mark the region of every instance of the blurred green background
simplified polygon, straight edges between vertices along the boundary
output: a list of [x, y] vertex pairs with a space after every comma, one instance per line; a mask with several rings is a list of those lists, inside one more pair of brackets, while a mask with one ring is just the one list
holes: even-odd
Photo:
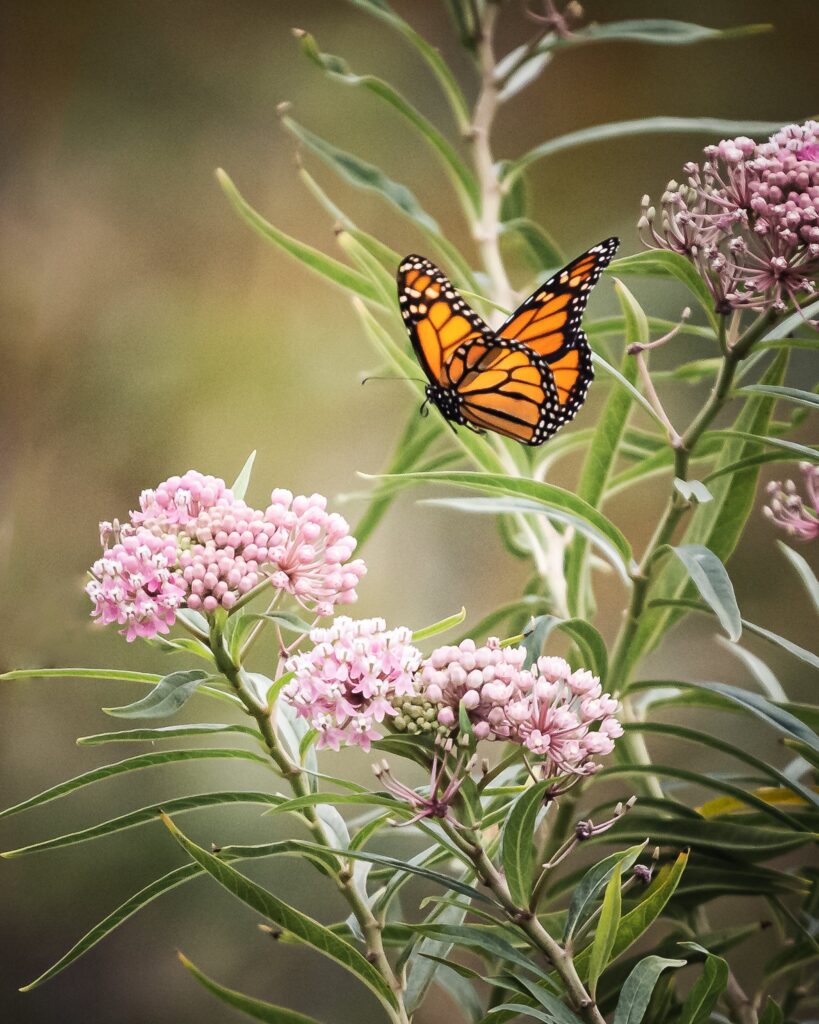
[[[444, 180], [425, 149], [371, 96], [330, 83], [299, 52], [289, 30], [306, 27], [324, 50], [346, 56], [354, 71], [385, 75], [445, 129], [453, 128], [433, 80], [399, 37], [342, 1], [202, 0], [49, 3], [17, 0], [2, 13], [3, 135], [0, 188], [3, 400], [0, 436], [0, 580], [2, 668], [42, 665], [105, 665], [160, 670], [168, 660], [90, 625], [82, 577], [98, 552], [97, 521], [127, 514], [142, 488], [191, 467], [233, 479], [250, 449], [259, 448], [250, 498], [262, 502], [273, 485], [334, 496], [363, 489], [356, 471], [380, 471], [415, 401], [401, 385], [359, 385], [378, 364], [345, 297], [265, 245], [235, 218], [213, 179], [214, 167], [224, 166], [254, 206], [285, 230], [334, 253], [333, 226], [294, 176], [294, 146], [277, 125], [275, 106], [288, 99], [305, 125], [373, 161], [410, 186], [455, 241], [474, 257]], [[223, 982], [338, 1024], [376, 1018], [377, 1010], [348, 977], [312, 954], [275, 944], [257, 931], [254, 915], [202, 879], [163, 898], [59, 978], [25, 997], [17, 991], [124, 897], [180, 861], [180, 853], [158, 824], [90, 844], [3, 863], [0, 884], [0, 1016], [15, 1024], [227, 1021], [236, 1019], [188, 978], [173, 953], [178, 948]], [[668, 114], [793, 121], [819, 112], [815, 51], [819, 7], [814, 0], [723, 2], [596, 1], [584, 4], [591, 19], [669, 16], [716, 26], [774, 20], [774, 33], [685, 49], [602, 44], [559, 55], [542, 79], [504, 108], [494, 140], [497, 157], [516, 156], [545, 138], [608, 120]], [[417, 627], [467, 605], [470, 621], [520, 592], [526, 572], [505, 555], [490, 521], [420, 506], [414, 493], [400, 499], [365, 552], [370, 568], [356, 611]], [[627, 253], [638, 249], [635, 225], [642, 193], [657, 195], [708, 139], [651, 137], [579, 149], [533, 167], [535, 214], [571, 253], [617, 232]], [[75, 747], [75, 736], [118, 727], [98, 707], [137, 698], [126, 684], [30, 681], [0, 684], [0, 775], [3, 806], [133, 750]], [[5, 849], [90, 823], [176, 793], [270, 785], [262, 769], [175, 766], [114, 781], [1, 824]], [[767, 524], [757, 515], [730, 565], [747, 617], [809, 646], [814, 628]], [[747, 683], [741, 663], [709, 641], [713, 625], [703, 620], [680, 627], [646, 672]], [[351, 191], [310, 165], [348, 213], [398, 251], [416, 250], [421, 240], [372, 196]], [[257, 841], [284, 827], [247, 808], [187, 817], [186, 826], [200, 842]], [[394, 6], [442, 50], [472, 98], [475, 78], [438, 2], [415, 0]], [[307, 868], [284, 860], [255, 869], [258, 876], [325, 921], [340, 916]], [[610, 513], [639, 542], [660, 505], [660, 490], [643, 487], [613, 506]], [[678, 290], [631, 279], [653, 314], [675, 318], [686, 300]], [[508, 3], [499, 36], [502, 50], [521, 42], [532, 30], [519, 3]], [[809, 696], [797, 664], [748, 643], [769, 658], [793, 700]], [[600, 590], [609, 634], [622, 610], [623, 592], [607, 581]], [[689, 414], [701, 393], [682, 385], [668, 398], [673, 417]], [[782, 761], [769, 736], [744, 723], [742, 739]], [[663, 353], [657, 363], [710, 352], [692, 343]], [[602, 284], [592, 311], [613, 311], [612, 286]], [[437, 995], [418, 1024], [431, 1024], [448, 1010]], [[343, 768], [364, 775], [367, 758], [345, 754]], [[580, 421], [592, 424], [601, 395], [593, 395]], [[726, 910], [751, 920], [760, 908], [733, 904]], [[563, 463], [557, 481], [570, 486], [577, 466]], [[354, 522], [360, 502], [340, 507]]]

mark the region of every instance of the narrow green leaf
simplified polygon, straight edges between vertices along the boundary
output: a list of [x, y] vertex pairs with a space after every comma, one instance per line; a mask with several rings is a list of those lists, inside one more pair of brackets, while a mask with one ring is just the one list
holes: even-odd
[[797, 403], [813, 409], [819, 409], [819, 394], [790, 387], [766, 385], [762, 384], [751, 384], [738, 389], [740, 394], [762, 394]]
[[167, 815], [163, 814], [163, 821], [180, 846], [225, 889], [247, 905], [322, 954], [352, 973], [368, 987], [386, 1007], [392, 1010], [397, 1006], [395, 994], [375, 967], [357, 950], [323, 925], [289, 905], [218, 858], [200, 847], [182, 833]]
[[293, 238], [275, 227], [267, 221], [246, 202], [226, 173], [220, 169], [216, 171], [218, 182], [241, 219], [266, 241], [281, 249], [310, 269], [348, 291], [372, 302], [380, 301], [379, 292], [365, 276], [314, 248]]
[[145, 729], [134, 729], [103, 733], [80, 737], [75, 741], [79, 745], [95, 745], [113, 742], [135, 741], [154, 742], [160, 740], [189, 736], [229, 734], [242, 734], [259, 740], [259, 732], [251, 727], [234, 724], [208, 723], [193, 723], [188, 725], [168, 726]]
[[794, 568], [802, 581], [815, 609], [819, 612], [819, 581], [805, 558], [795, 550], [785, 543], [778, 541], [780, 549]]
[[479, 206], [478, 187], [473, 174], [443, 134], [423, 115], [387, 82], [372, 75], [356, 75], [342, 58], [320, 51], [313, 36], [298, 29], [295, 33], [304, 54], [336, 81], [350, 86], [363, 88], [387, 103], [415, 128], [421, 137], [432, 149], [440, 159], [445, 170], [455, 185], [467, 211], [477, 214]]
[[501, 226], [501, 239], [517, 238], [522, 242], [524, 251], [531, 266], [539, 276], [563, 265], [565, 261], [563, 253], [554, 241], [539, 224], [525, 217], [517, 217], [505, 221]]
[[162, 678], [151, 692], [136, 702], [124, 706], [102, 709], [105, 713], [115, 717], [147, 719], [166, 717], [174, 714], [185, 704], [196, 691], [199, 686], [207, 677], [207, 673], [201, 670], [182, 670], [170, 674]]
[[0, 675], [0, 679], [11, 680], [33, 678], [55, 678], [100, 679], [143, 683], [154, 687], [163, 677], [157, 674], [115, 669], [79, 668], [32, 668], [13, 670]]
[[516, 1018], [522, 1015], [544, 1024], [567, 1024], [568, 1019], [576, 1023], [580, 1020], [567, 1010], [568, 1017], [556, 1014], [548, 1010], [541, 1010], [522, 1003], [504, 1003], [490, 1009], [486, 1016], [487, 1021], [502, 1013], [510, 1014]]
[[543, 797], [550, 782], [543, 780], [526, 789], [513, 804], [503, 831], [501, 859], [509, 891], [515, 904], [522, 909], [528, 908], [532, 896], [534, 868], [534, 834], [537, 817], [543, 806]]
[[672, 19], [641, 18], [602, 23], [594, 23], [579, 29], [553, 44], [559, 48], [601, 42], [634, 42], [648, 44], [679, 46], [697, 44], [703, 42], [749, 36], [772, 31], [772, 26], [767, 24], [754, 24], [718, 29]]
[[777, 122], [738, 121], [706, 117], [696, 118], [665, 116], [652, 117], [598, 125], [578, 130], [542, 143], [512, 163], [507, 176], [515, 177], [538, 160], [581, 145], [648, 134], [662, 134], [671, 133], [703, 135], [707, 137], [726, 137], [740, 135], [768, 135], [782, 127]]
[[247, 492], [256, 455], [255, 448], [248, 457], [235, 481], [231, 487], [234, 497], [240, 500], [244, 499]]
[[715, 613], [731, 641], [736, 642], [742, 634], [742, 622], [733, 587], [724, 565], [716, 555], [703, 545], [687, 544], [671, 548], [683, 565], [703, 598]]
[[[609, 959], [614, 960], [625, 951], [645, 932], [661, 913], [677, 887], [688, 860], [688, 852], [679, 854], [674, 864], [662, 870], [647, 891], [645, 897], [638, 905], [623, 916], [614, 941]], [[591, 947], [587, 947], [575, 957], [575, 966], [582, 979], [587, 976], [591, 954]]]
[[466, 610], [463, 606], [460, 611], [437, 622], [413, 632], [412, 637], [413, 642], [418, 642], [436, 636], [453, 628], [463, 622], [466, 616]]
[[541, 655], [545, 643], [554, 629], [560, 630], [570, 637], [578, 647], [585, 662], [584, 666], [605, 683], [608, 672], [608, 657], [604, 641], [596, 629], [587, 622], [579, 618], [563, 619], [550, 615], [535, 617], [525, 630], [525, 645], [527, 649], [527, 664], [531, 664]]
[[608, 883], [616, 867], [620, 868], [621, 875], [632, 867], [647, 844], [648, 838], [641, 843], [619, 852], [609, 855], [590, 868], [574, 890], [568, 912], [563, 937], [564, 946], [569, 943], [575, 930], [588, 916], [603, 887]]
[[182, 964], [197, 980], [200, 984], [224, 1003], [256, 1020], [272, 1024], [318, 1024], [315, 1019], [298, 1012], [275, 1006], [269, 1003], [243, 994], [235, 990], [224, 987], [202, 973], [183, 953], [179, 952], [178, 956]]
[[[419, 504], [448, 508], [472, 514], [488, 514], [502, 516], [516, 513], [541, 515], [551, 521], [570, 526], [578, 533], [583, 535], [606, 559], [616, 571], [625, 585], [631, 585], [630, 572], [634, 567], [625, 561], [619, 548], [611, 543], [611, 538], [602, 533], [585, 519], [552, 505], [547, 506], [527, 498], [499, 496], [494, 497], [422, 499]], [[510, 482], [521, 478], [508, 477]]]
[[[610, 392], [598, 421], [592, 441], [587, 449], [577, 488], [578, 496], [596, 508], [601, 508], [604, 494], [614, 466], [627, 423], [632, 403], [632, 394], [625, 389], [615, 388]], [[569, 547], [566, 558], [566, 572], [569, 607], [580, 616], [585, 615], [591, 594], [588, 573], [588, 540], [578, 535]], [[614, 287], [624, 316], [626, 349], [633, 343], [647, 343], [649, 339], [648, 321], [643, 311], [630, 291], [617, 280]], [[621, 366], [621, 374], [633, 386], [637, 376], [637, 364], [635, 358], [625, 353]]]
[[623, 985], [614, 1016], [614, 1024], [641, 1024], [656, 984], [662, 972], [669, 968], [685, 967], [688, 961], [677, 959], [670, 959], [655, 955], [650, 955], [641, 960], [634, 968]]
[[416, 925], [416, 929], [420, 934], [438, 938], [451, 940], [455, 945], [480, 951], [490, 957], [506, 961], [539, 976], [544, 976], [540, 968], [508, 941], [490, 932], [481, 930], [475, 926], [469, 925], [456, 926], [452, 925]]
[[385, 0], [347, 0], [353, 5], [385, 22], [398, 31], [410, 44], [424, 61], [438, 81], [454, 115], [460, 131], [465, 132], [471, 127], [471, 116], [467, 102], [447, 62], [436, 48], [428, 42], [410, 25], [396, 14]]
[[528, 499], [545, 508], [559, 512], [567, 512], [587, 523], [612, 544], [627, 566], [633, 561], [630, 545], [620, 530], [598, 511], [573, 493], [560, 487], [525, 478], [513, 478], [498, 474], [467, 471], [449, 471], [422, 474], [416, 473], [406, 474], [404, 478], [421, 482], [451, 484], [507, 497]]
[[599, 979], [610, 960], [621, 918], [621, 876], [622, 866], [618, 863], [614, 868], [605, 889], [601, 911], [591, 947], [589, 960], [588, 979], [590, 993], [594, 998]]
[[742, 623], [744, 628], [748, 631], [767, 640], [785, 650], [790, 654], [814, 668], [819, 670], [819, 657], [809, 651], [781, 636], [755, 624], [743, 619]]
[[819, 753], [819, 736], [796, 717], [759, 695], [727, 684], [717, 683], [700, 683], [698, 684], [682, 684], [718, 693], [781, 731], [807, 744]]
[[709, 953], [705, 961], [702, 973], [690, 991], [682, 1008], [678, 1024], [707, 1024], [720, 996], [725, 990], [728, 980], [728, 963], [722, 958]]
[[773, 999], [769, 996], [766, 1001], [763, 1011], [759, 1016], [759, 1024], [783, 1024], [784, 1020], [784, 1015], [782, 1010]]
[[3, 858], [10, 858], [81, 843], [112, 834], [158, 820], [159, 814], [164, 811], [175, 814], [204, 807], [238, 803], [274, 805], [282, 801], [282, 797], [263, 792], [245, 791], [222, 791], [175, 798], [147, 806], [82, 830], [66, 834], [31, 845], [0, 853]]
[[778, 437], [764, 436], [759, 433], [736, 430], [715, 430], [707, 432], [703, 437], [707, 439], [716, 438], [736, 439], [745, 441], [752, 445], [770, 447], [786, 453], [791, 456], [796, 457], [815, 463], [819, 462], [819, 449]]
[[706, 285], [691, 262], [684, 255], [668, 250], [648, 250], [615, 260], [611, 265], [608, 272], [615, 275], [632, 274], [643, 276], [667, 278], [673, 277], [683, 284], [705, 312], [712, 328], [716, 330], [718, 325], [714, 309], [714, 300]]
[[[579, 1024], [579, 1019], [566, 1005], [562, 1000], [555, 995], [543, 984], [533, 982], [524, 976], [518, 975], [514, 980], [518, 987], [530, 995], [548, 1015], [548, 1019], [555, 1024]], [[532, 1009], [527, 1007], [526, 1012], [531, 1015]]]
[[0, 818], [6, 817], [24, 810], [50, 802], [88, 785], [123, 774], [147, 768], [176, 762], [207, 759], [240, 759], [249, 760], [266, 766], [270, 764], [267, 758], [246, 750], [225, 748], [196, 748], [194, 749], [153, 752], [139, 755], [89, 771], [50, 788], [13, 806], [0, 811]]
[[[407, 981], [404, 1002], [408, 1012], [412, 1014], [420, 1007], [441, 966], [435, 959], [448, 957], [453, 943], [449, 940], [442, 941], [423, 936], [413, 949], [406, 963]], [[462, 924], [468, 909], [462, 905], [435, 906], [426, 920], [441, 924], [458, 926]]]

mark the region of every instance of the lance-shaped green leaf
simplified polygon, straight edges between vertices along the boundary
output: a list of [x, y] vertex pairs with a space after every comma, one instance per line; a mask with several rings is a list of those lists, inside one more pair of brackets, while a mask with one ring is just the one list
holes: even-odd
[[[650, 926], [659, 916], [676, 889], [688, 860], [688, 852], [679, 854], [674, 864], [662, 870], [648, 890], [644, 899], [634, 908], [622, 916], [609, 959], [614, 960], [629, 948]], [[588, 976], [592, 947], [587, 947], [575, 957], [575, 966], [582, 979]]]
[[599, 979], [611, 958], [618, 929], [620, 924], [622, 899], [621, 892], [622, 880], [621, 876], [622, 868], [618, 863], [614, 868], [605, 889], [601, 910], [590, 949], [588, 975], [588, 981], [590, 992], [594, 998]]
[[544, 645], [552, 631], [556, 629], [564, 633], [574, 641], [584, 659], [584, 666], [601, 679], [605, 685], [608, 669], [608, 658], [604, 641], [596, 629], [584, 620], [576, 618], [564, 619], [550, 615], [543, 615], [535, 618], [526, 629], [524, 643], [527, 649], [527, 664], [531, 665], [541, 655]]
[[706, 314], [713, 330], [717, 329], [718, 324], [714, 309], [714, 300], [705, 283], [691, 262], [681, 254], [667, 250], [649, 250], [614, 260], [608, 272], [617, 275], [632, 275], [665, 278], [675, 278], [683, 284], [697, 301]]
[[687, 961], [679, 959], [671, 959], [655, 955], [650, 955], [639, 962], [631, 972], [623, 985], [614, 1016], [614, 1024], [638, 1024], [642, 1021], [657, 982], [662, 972], [672, 967], [676, 968], [686, 966]]
[[451, 940], [455, 945], [476, 950], [492, 958], [507, 961], [538, 976], [543, 976], [543, 973], [536, 963], [527, 957], [508, 941], [493, 933], [471, 925], [422, 924], [413, 927], [420, 934], [440, 939]]
[[263, 792], [251, 791], [220, 791], [176, 798], [153, 804], [78, 831], [62, 835], [20, 848], [0, 853], [2, 858], [10, 858], [54, 849], [89, 841], [158, 820], [159, 814], [164, 811], [175, 814], [205, 807], [238, 803], [251, 804], [274, 805], [282, 801], [282, 797]]
[[221, 985], [201, 972], [183, 953], [179, 952], [178, 956], [182, 964], [202, 986], [227, 1005], [242, 1012], [253, 1019], [268, 1024], [319, 1024], [315, 1019], [301, 1013], [273, 1005], [265, 1001], [251, 997]]
[[199, 686], [207, 677], [207, 673], [201, 670], [181, 670], [163, 677], [152, 691], [140, 700], [124, 706], [102, 709], [105, 713], [115, 717], [147, 719], [166, 717], [176, 713], [190, 698], [196, 691]]
[[744, 441], [752, 445], [770, 447], [786, 453], [787, 455], [800, 458], [814, 463], [819, 462], [819, 451], [814, 447], [802, 444], [779, 437], [765, 436], [754, 432], [727, 429], [710, 431], [704, 435], [704, 439], [720, 438]]
[[538, 815], [543, 806], [543, 798], [550, 781], [544, 780], [525, 790], [513, 804], [503, 831], [501, 859], [511, 897], [517, 906], [523, 909], [528, 907], [532, 896], [534, 868], [534, 833]]
[[525, 217], [515, 217], [504, 222], [501, 226], [501, 240], [516, 239], [522, 244], [523, 252], [534, 271], [540, 276], [560, 266], [565, 262], [563, 253], [555, 241], [535, 222]]
[[742, 37], [771, 31], [773, 26], [766, 24], [754, 24], [718, 29], [672, 19], [641, 18], [602, 23], [594, 23], [574, 31], [553, 44], [556, 49], [600, 42], [633, 42], [657, 45], [684, 46], [709, 41]]
[[395, 994], [380, 973], [361, 953], [326, 927], [280, 899], [189, 839], [179, 830], [168, 816], [163, 814], [163, 822], [181, 847], [224, 888], [242, 902], [323, 955], [333, 960], [361, 980], [389, 1010], [393, 1010], [397, 1005]]
[[659, 116], [598, 125], [578, 130], [544, 142], [510, 164], [506, 179], [516, 177], [536, 161], [582, 145], [649, 134], [695, 134], [707, 137], [724, 137], [742, 134], [767, 136], [782, 127], [776, 122], [738, 121], [704, 117], [697, 118], [666, 116]]
[[[759, 1016], [759, 1024], [783, 1024], [784, 1018], [784, 1014], [782, 1010], [774, 1000], [769, 996], [766, 1001], [763, 1011]], [[812, 958], [816, 956], [814, 953]]]
[[240, 734], [259, 740], [259, 732], [251, 727], [235, 724], [209, 723], [192, 723], [186, 725], [168, 726], [153, 728], [141, 728], [108, 732], [81, 737], [76, 740], [77, 745], [96, 745], [113, 742], [152, 742], [190, 736], [205, 736], [227, 734]]
[[563, 937], [564, 945], [570, 942], [575, 930], [588, 916], [601, 891], [608, 883], [615, 869], [619, 866], [621, 875], [632, 867], [647, 844], [648, 838], [641, 843], [619, 852], [609, 855], [588, 870], [573, 892], [567, 916]]
[[257, 452], [254, 448], [248, 457], [236, 479], [231, 486], [231, 490], [236, 498], [240, 500], [244, 499], [248, 488]]
[[352, 87], [362, 88], [377, 96], [400, 114], [419, 134], [438, 156], [451, 179], [455, 185], [467, 211], [475, 213], [479, 210], [479, 196], [478, 187], [473, 174], [443, 134], [395, 89], [387, 82], [373, 75], [356, 75], [341, 57], [321, 52], [313, 36], [301, 30], [293, 31], [305, 55], [336, 81]]
[[742, 622], [733, 587], [725, 567], [717, 556], [704, 545], [686, 544], [671, 549], [683, 565], [703, 598], [716, 615], [731, 641], [737, 641], [742, 634]]
[[[447, 957], [452, 949], [452, 940], [437, 940], [424, 936], [415, 944], [406, 961], [407, 983], [404, 1000], [408, 1013], [414, 1013], [422, 1003], [441, 966], [437, 959]], [[450, 904], [434, 907], [426, 919], [429, 922], [458, 926], [462, 924], [467, 912], [466, 906]]]
[[633, 561], [630, 545], [623, 534], [611, 521], [582, 499], [566, 489], [526, 478], [510, 477], [499, 474], [464, 471], [405, 474], [404, 479], [418, 482], [451, 484], [495, 495], [527, 500], [538, 506], [559, 513], [567, 513], [583, 521], [613, 546], [623, 563], [630, 567]]
[[281, 118], [282, 125], [303, 145], [312, 151], [345, 180], [356, 187], [375, 192], [418, 227], [432, 244], [436, 246], [450, 263], [457, 283], [461, 280], [474, 283], [468, 266], [458, 251], [444, 236], [434, 218], [426, 212], [417, 198], [408, 187], [392, 179], [376, 166], [353, 154], [336, 146], [305, 128], [285, 113]]
[[437, 622], [413, 632], [412, 637], [413, 642], [418, 642], [436, 636], [453, 628], [463, 622], [466, 616], [466, 610], [463, 606], [460, 611]]
[[796, 571], [805, 587], [815, 609], [819, 612], [819, 581], [807, 561], [802, 555], [785, 543], [779, 541], [778, 545], [780, 549]]
[[436, 48], [420, 35], [411, 25], [397, 15], [385, 0], [347, 0], [354, 6], [385, 22], [400, 33], [406, 39], [428, 66], [433, 75], [438, 81], [455, 117], [458, 128], [465, 133], [471, 125], [471, 117], [466, 100], [447, 62]]
[[319, 275], [348, 291], [372, 302], [380, 302], [380, 293], [365, 276], [311, 246], [301, 242], [272, 225], [247, 203], [224, 170], [218, 169], [217, 179], [229, 201], [242, 220], [252, 228], [260, 237], [282, 250]]
[[543, 1024], [579, 1024], [579, 1019], [566, 1008], [564, 1013], [559, 1014], [551, 1010], [542, 1010], [523, 1003], [503, 1003], [491, 1009], [487, 1014], [485, 1019], [487, 1023], [494, 1021], [496, 1016], [500, 1014], [509, 1014], [503, 1020], [516, 1019], [522, 1015]]
[[[577, 495], [596, 508], [600, 508], [605, 490], [614, 466], [630, 413], [632, 397], [627, 389], [616, 388], [611, 390], [597, 424], [593, 439], [587, 450], [577, 489]], [[566, 571], [569, 607], [579, 615], [583, 615], [586, 609], [588, 580], [588, 542], [583, 536], [577, 536], [569, 547], [566, 559]], [[649, 330], [646, 315], [629, 290], [617, 280], [615, 287], [624, 317], [626, 348], [633, 343], [649, 343]], [[620, 372], [630, 384], [634, 385], [637, 374], [636, 358], [625, 353]]]
[[679, 1024], [705, 1024], [710, 1020], [712, 1011], [727, 985], [729, 971], [727, 962], [723, 958], [709, 953], [705, 960], [702, 973], [690, 991], [680, 1013]]
[[750, 384], [739, 389], [739, 394], [762, 394], [797, 403], [812, 409], [819, 409], [819, 394], [790, 387], [766, 385], [762, 384]]
[[52, 801], [84, 787], [103, 780], [146, 768], [186, 761], [209, 759], [244, 759], [266, 766], [270, 764], [269, 760], [261, 755], [242, 749], [218, 748], [197, 748], [193, 749], [153, 752], [135, 756], [118, 762], [97, 768], [65, 781], [0, 812], [0, 818]]

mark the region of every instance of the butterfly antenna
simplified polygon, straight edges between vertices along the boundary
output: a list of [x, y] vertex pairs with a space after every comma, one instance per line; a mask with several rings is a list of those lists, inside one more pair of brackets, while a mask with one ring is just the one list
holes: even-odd
[[394, 376], [379, 376], [369, 375], [362, 378], [361, 382], [362, 386], [370, 381], [410, 381], [425, 384], [427, 383], [423, 379], [417, 378]]

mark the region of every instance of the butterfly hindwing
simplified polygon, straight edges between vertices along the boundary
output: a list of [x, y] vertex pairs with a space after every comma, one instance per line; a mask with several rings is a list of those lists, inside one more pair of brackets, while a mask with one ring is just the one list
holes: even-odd
[[431, 383], [442, 386], [446, 378], [446, 364], [459, 346], [475, 338], [491, 336], [491, 330], [460, 296], [446, 276], [430, 260], [411, 254], [403, 260], [398, 270], [398, 293], [401, 312], [416, 354]]

